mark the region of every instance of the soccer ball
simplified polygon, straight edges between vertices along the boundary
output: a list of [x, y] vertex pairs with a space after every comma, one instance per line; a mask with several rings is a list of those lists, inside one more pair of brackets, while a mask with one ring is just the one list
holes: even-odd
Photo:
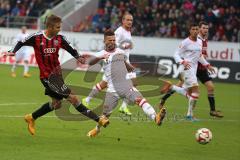
[[205, 128], [201, 128], [199, 129], [198, 129], [195, 135], [197, 142], [201, 144], [205, 144], [209, 143], [212, 139], [212, 133], [209, 129]]

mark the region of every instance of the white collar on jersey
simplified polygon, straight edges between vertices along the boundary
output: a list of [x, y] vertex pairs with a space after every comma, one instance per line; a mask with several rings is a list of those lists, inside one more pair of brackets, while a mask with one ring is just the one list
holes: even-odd
[[198, 34], [198, 38], [202, 40], [203, 41], [207, 40], [206, 39], [200, 36], [202, 35]]
[[46, 39], [50, 40], [54, 37], [50, 38], [45, 34], [45, 30], [42, 30], [43, 35]]
[[120, 26], [121, 28], [127, 32], [130, 32], [131, 34], [131, 30], [128, 30], [126, 29], [122, 26]]

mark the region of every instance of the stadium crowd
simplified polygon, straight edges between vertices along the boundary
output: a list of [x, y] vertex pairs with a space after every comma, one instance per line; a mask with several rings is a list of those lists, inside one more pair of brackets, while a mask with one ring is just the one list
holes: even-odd
[[183, 38], [187, 36], [187, 29], [188, 23], [195, 21], [198, 22], [202, 20], [209, 22], [209, 39], [216, 41], [224, 41], [237, 42], [240, 34], [240, 0], [227, 0], [229, 1], [217, 0], [210, 1], [202, 0], [132, 0], [100, 0], [98, 9], [96, 14], [86, 17], [85, 20], [74, 26], [73, 31], [80, 32], [102, 33], [107, 28], [111, 26], [114, 29], [118, 27], [122, 16], [126, 11], [132, 13], [134, 17], [133, 35], [140, 36], [172, 37], [177, 38]]
[[[50, 4], [49, 1], [50, 0], [0, 0], [0, 25], [1, 27], [5, 27], [6, 25], [6, 16], [16, 16], [23, 17], [27, 16], [32, 17], [38, 17], [42, 14], [43, 14], [46, 9], [54, 7], [53, 6], [53, 5], [58, 3], [62, 0], [52, 0]], [[14, 17], [13, 20], [16, 20]]]

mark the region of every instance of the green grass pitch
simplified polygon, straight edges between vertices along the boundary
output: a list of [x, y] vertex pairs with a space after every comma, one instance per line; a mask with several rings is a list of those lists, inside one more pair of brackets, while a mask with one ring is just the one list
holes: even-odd
[[[0, 87], [1, 91], [0, 98], [0, 160], [41, 160], [45, 159], [52, 160], [134, 160], [226, 160], [236, 160], [240, 158], [240, 84], [215, 83], [216, 93], [215, 93], [217, 109], [221, 110], [224, 114], [225, 118], [219, 119], [210, 117], [206, 91], [201, 84], [201, 95], [195, 113], [201, 122], [188, 122], [182, 119], [187, 110], [187, 103], [186, 99], [178, 95], [172, 96], [167, 103], [167, 108], [168, 116], [164, 123], [161, 127], [156, 126], [153, 122], [148, 121], [141, 111], [137, 106], [131, 106], [130, 109], [134, 115], [132, 120], [126, 117], [121, 117], [116, 108], [110, 119], [111, 123], [107, 128], [102, 130], [101, 134], [97, 137], [91, 139], [86, 136], [87, 132], [95, 126], [94, 121], [67, 121], [61, 120], [55, 116], [55, 113], [51, 113], [37, 120], [36, 125], [37, 132], [35, 136], [31, 136], [28, 132], [23, 117], [26, 113], [30, 113], [50, 99], [43, 94], [44, 90], [39, 80], [38, 69], [34, 68], [29, 68], [32, 74], [31, 78], [26, 79], [21, 76], [22, 70], [22, 66], [17, 69], [18, 76], [15, 78], [10, 77], [10, 66], [4, 65], [0, 65]], [[195, 140], [195, 131], [203, 127], [209, 128], [213, 134], [213, 139], [209, 144], [205, 145], [198, 144]], [[100, 75], [95, 82], [83, 82], [83, 72], [75, 72], [66, 79], [68, 84], [77, 85], [91, 88], [101, 77]], [[158, 103], [160, 96], [147, 97], [150, 103], [154, 105]], [[92, 104], [93, 106], [101, 103], [101, 100], [94, 100]], [[145, 86], [138, 87], [142, 90], [148, 88]], [[78, 95], [82, 98], [85, 95]], [[76, 113], [71, 108], [71, 112]], [[153, 88], [155, 86], [147, 86]]]

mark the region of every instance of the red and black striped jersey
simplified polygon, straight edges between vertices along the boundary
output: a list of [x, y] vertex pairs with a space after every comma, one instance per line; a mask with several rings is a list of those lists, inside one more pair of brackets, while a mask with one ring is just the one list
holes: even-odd
[[[198, 39], [202, 40], [202, 55], [203, 53], [204, 57], [207, 57], [207, 52], [208, 40], [207, 39], [203, 39], [200, 35], [198, 35]], [[198, 69], [205, 69], [207, 68], [200, 63], [198, 63]]]
[[61, 71], [60, 63], [58, 59], [59, 57], [59, 50], [60, 48], [64, 49], [72, 55], [74, 57], [78, 59], [79, 55], [76, 49], [74, 49], [66, 39], [65, 36], [59, 34], [51, 38], [49, 38], [45, 35], [44, 31], [40, 31], [29, 36], [24, 40], [23, 41], [19, 41], [13, 49], [12, 52], [15, 53], [23, 46], [31, 46], [34, 48], [35, 56], [37, 62], [40, 70], [40, 78], [48, 78], [48, 76], [52, 73], [56, 72], [60, 73]]

